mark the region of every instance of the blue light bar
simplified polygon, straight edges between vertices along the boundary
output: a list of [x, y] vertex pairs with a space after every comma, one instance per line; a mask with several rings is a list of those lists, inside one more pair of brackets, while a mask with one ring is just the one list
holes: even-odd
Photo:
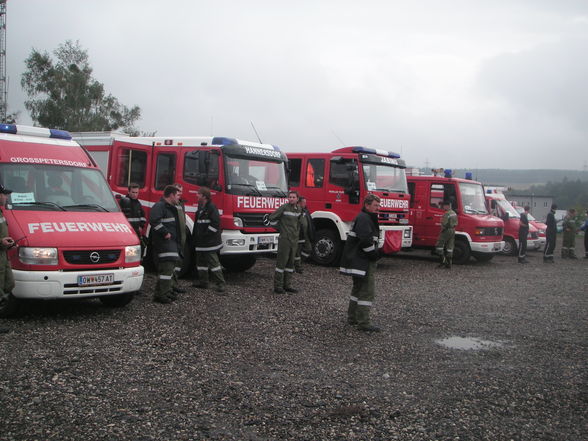
[[212, 140], [212, 144], [215, 145], [230, 145], [239, 144], [237, 140], [238, 139], [223, 137], [214, 137]]
[[397, 159], [400, 158], [400, 155], [396, 153], [392, 152], [385, 151], [380, 149], [367, 148], [365, 147], [357, 146], [352, 148], [353, 153], [364, 153], [375, 154], [380, 156], [384, 156]]
[[9, 124], [0, 124], [0, 133], [14, 134], [26, 136], [32, 136], [49, 138], [58, 139], [70, 140], [73, 138], [69, 132], [62, 130], [41, 128], [37, 127]]

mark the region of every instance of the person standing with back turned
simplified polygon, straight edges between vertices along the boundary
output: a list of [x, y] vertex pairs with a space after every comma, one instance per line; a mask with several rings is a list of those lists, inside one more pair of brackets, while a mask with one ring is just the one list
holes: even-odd
[[518, 233], [519, 235], [518, 263], [525, 264], [529, 263], [526, 258], [527, 244], [527, 238], [529, 231], [529, 227], [528, 214], [530, 209], [529, 205], [524, 207], [524, 212], [520, 214], [519, 229]]
[[441, 220], [441, 230], [436, 245], [436, 252], [440, 257], [439, 267], [451, 268], [453, 253], [455, 242], [455, 231], [458, 221], [457, 214], [452, 210], [450, 201], [445, 200], [442, 204], [442, 207], [445, 211]]
[[557, 223], [555, 217], [555, 211], [557, 208], [557, 204], [552, 204], [550, 212], [547, 214], [546, 223], [547, 226], [546, 231], [546, 242], [544, 250], [544, 254], [543, 259], [544, 263], [554, 263], [554, 252], [556, 244], [557, 230]]
[[341, 260], [340, 273], [352, 276], [353, 284], [348, 307], [347, 315], [349, 324], [356, 325], [358, 330], [365, 332], [379, 332], [380, 328], [372, 324], [370, 320], [370, 313], [375, 295], [375, 275], [379, 253], [378, 248], [379, 234], [378, 212], [380, 205], [380, 198], [373, 194], [369, 194], [365, 197], [362, 210], [355, 219], [351, 230], [348, 234]]
[[568, 212], [563, 221], [563, 240], [561, 254], [562, 258], [578, 259], [575, 253], [575, 241], [576, 237], [577, 227], [575, 219], [576, 215], [576, 210], [573, 208], [569, 208]]

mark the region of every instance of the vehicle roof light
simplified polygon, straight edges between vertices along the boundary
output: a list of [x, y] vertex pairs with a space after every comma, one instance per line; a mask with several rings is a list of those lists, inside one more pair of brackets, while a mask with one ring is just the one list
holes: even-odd
[[223, 146], [232, 145], [239, 145], [247, 147], [261, 148], [269, 150], [282, 151], [279, 147], [274, 145], [245, 141], [233, 138], [223, 137], [214, 137], [211, 142], [212, 145], [219, 145]]
[[0, 124], [0, 133], [14, 134], [28, 136], [32, 136], [48, 138], [71, 140], [73, 138], [69, 132], [63, 130], [51, 129], [36, 127], [19, 125], [11, 124]]
[[397, 159], [400, 158], [400, 155], [396, 153], [383, 150], [379, 149], [368, 148], [360, 146], [354, 146], [356, 147], [352, 147], [352, 152], [357, 153], [366, 153], [375, 154], [380, 156], [384, 156]]

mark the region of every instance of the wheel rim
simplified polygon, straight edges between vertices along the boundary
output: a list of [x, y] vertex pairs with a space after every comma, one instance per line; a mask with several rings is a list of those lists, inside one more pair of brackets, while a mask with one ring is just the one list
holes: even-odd
[[326, 238], [322, 238], [316, 242], [315, 247], [315, 253], [318, 258], [324, 259], [333, 254], [334, 250], [334, 243], [330, 240]]

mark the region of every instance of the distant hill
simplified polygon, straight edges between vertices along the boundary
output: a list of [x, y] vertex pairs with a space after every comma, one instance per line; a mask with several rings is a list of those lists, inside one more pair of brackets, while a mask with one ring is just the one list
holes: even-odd
[[[567, 178], [567, 180], [575, 180], [579, 179], [588, 182], [588, 171], [547, 169], [541, 170], [525, 170], [489, 169], [453, 169], [453, 177], [465, 177], [465, 172], [472, 172], [473, 179], [489, 185], [497, 185], [510, 187], [514, 189], [525, 189], [533, 185], [544, 185], [550, 182], [560, 182]], [[426, 169], [420, 168], [422, 173], [429, 173], [431, 169]]]

